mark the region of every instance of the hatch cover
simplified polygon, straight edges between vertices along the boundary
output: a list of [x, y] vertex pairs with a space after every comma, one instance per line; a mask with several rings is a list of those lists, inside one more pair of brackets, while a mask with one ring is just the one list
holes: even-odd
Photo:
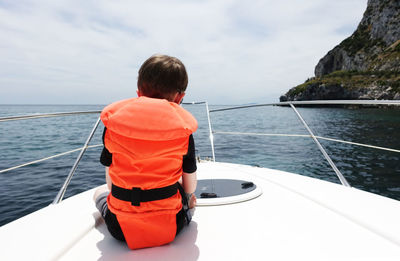
[[215, 205], [230, 204], [237, 203], [245, 201], [250, 200], [257, 197], [262, 194], [262, 190], [252, 181], [231, 179], [230, 179], [201, 179], [203, 180], [198, 180], [197, 187], [195, 194], [197, 199], [197, 206]]

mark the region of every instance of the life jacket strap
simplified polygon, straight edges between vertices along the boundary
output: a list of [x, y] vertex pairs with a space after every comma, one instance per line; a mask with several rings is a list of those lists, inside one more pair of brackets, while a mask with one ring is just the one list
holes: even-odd
[[160, 188], [145, 190], [140, 189], [142, 188], [134, 187], [131, 189], [127, 189], [119, 187], [113, 184], [111, 191], [112, 196], [120, 200], [131, 202], [132, 206], [140, 206], [140, 202], [146, 202], [165, 199], [174, 196], [178, 191], [178, 182], [172, 185]]

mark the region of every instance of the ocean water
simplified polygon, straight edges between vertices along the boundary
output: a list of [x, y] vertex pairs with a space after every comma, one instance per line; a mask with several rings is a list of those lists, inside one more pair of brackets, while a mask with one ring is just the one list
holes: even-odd
[[[338, 183], [338, 179], [312, 140], [304, 137], [251, 136], [214, 134], [215, 155], [217, 161], [254, 165], [287, 171]], [[0, 170], [81, 147], [86, 140], [99, 115], [95, 114], [69, 116], [4, 122], [0, 122]], [[51, 203], [64, 182], [79, 152], [69, 154], [0, 174], [0, 226], [41, 208]], [[396, 149], [400, 149], [400, 109], [389, 109], [297, 108], [315, 135]], [[400, 200], [400, 153], [384, 151], [321, 140], [321, 143], [350, 184], [354, 187], [395, 199]], [[289, 134], [308, 134], [290, 107], [261, 107], [211, 113], [213, 131]], [[99, 162], [101, 147], [87, 149], [65, 194], [66, 198], [104, 183], [104, 168]], [[95, 110], [101, 110], [103, 105], [0, 105], [0, 117], [38, 113]], [[212, 157], [205, 105], [184, 105], [188, 110], [192, 112], [199, 122], [199, 130], [194, 134], [197, 155], [203, 158]], [[104, 127], [101, 123], [90, 145], [101, 144], [101, 134]], [[210, 109], [225, 107], [214, 105]]]

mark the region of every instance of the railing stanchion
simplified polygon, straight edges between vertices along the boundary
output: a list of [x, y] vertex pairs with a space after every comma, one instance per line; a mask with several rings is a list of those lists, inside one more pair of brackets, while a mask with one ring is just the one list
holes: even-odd
[[312, 138], [317, 145], [320, 150], [324, 156], [335, 172], [342, 184], [343, 185], [349, 187], [350, 187], [349, 183], [347, 181], [340, 171], [338, 169], [329, 156], [325, 150], [319, 142], [315, 136], [302, 117], [293, 104], [290, 104], [291, 108], [293, 109], [300, 120], [310, 134]]
[[212, 153], [212, 158], [215, 163], [215, 153], [214, 149], [213, 134], [212, 130], [210, 117], [210, 113], [208, 105], [208, 102], [205, 102], [207, 113], [208, 122], [209, 130], [209, 136], [211, 145]]
[[84, 145], [72, 168], [71, 169], [62, 187], [59, 191], [56, 197], [52, 203], [52, 204], [56, 204], [60, 203], [72, 178], [82, 157], [86, 150], [100, 122], [100, 117], [99, 117], [96, 122], [93, 128]]

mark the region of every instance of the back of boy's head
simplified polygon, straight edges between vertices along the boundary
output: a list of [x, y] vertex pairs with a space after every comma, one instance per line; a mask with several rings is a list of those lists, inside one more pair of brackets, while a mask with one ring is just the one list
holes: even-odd
[[171, 100], [176, 93], [184, 93], [188, 84], [188, 76], [185, 67], [181, 61], [177, 58], [165, 55], [154, 55], [145, 61], [139, 70], [138, 81], [137, 83], [138, 89], [142, 95], [153, 98], [158, 98]]

